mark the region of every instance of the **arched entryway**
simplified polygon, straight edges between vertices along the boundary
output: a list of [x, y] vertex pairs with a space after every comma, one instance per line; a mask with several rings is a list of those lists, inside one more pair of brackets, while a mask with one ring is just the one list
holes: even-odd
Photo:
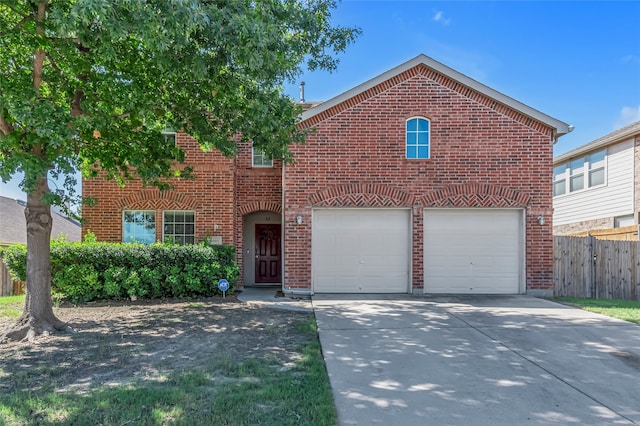
[[282, 239], [281, 216], [279, 212], [261, 211], [245, 215], [243, 219], [243, 273], [245, 286], [256, 286], [282, 284]]

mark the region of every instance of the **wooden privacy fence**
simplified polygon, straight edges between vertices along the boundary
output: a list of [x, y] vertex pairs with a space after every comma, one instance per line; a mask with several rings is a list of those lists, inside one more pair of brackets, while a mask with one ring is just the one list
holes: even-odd
[[580, 237], [587, 236], [593, 236], [599, 239], [616, 240], [639, 240], [639, 226], [633, 225], [632, 226], [622, 227], [617, 228], [599, 229], [580, 232], [581, 233], [571, 234], [570, 236]]
[[593, 236], [580, 237], [562, 236], [554, 236], [554, 274], [555, 296], [614, 299], [640, 300], [640, 241], [601, 240]]
[[24, 292], [24, 282], [18, 281], [13, 280], [6, 266], [1, 257], [0, 258], [0, 296], [7, 296], [23, 294]]

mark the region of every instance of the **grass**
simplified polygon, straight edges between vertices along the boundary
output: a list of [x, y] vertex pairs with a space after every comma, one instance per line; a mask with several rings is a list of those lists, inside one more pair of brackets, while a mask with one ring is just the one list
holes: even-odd
[[[292, 325], [296, 331], [311, 337], [300, 352], [301, 356], [291, 365], [284, 368], [275, 361], [271, 364], [268, 359], [231, 359], [227, 357], [214, 358], [188, 371], [178, 371], [159, 378], [134, 381], [127, 385], [115, 387], [103, 385], [83, 393], [60, 389], [56, 382], [59, 372], [46, 370], [52, 368], [46, 364], [34, 366], [30, 371], [20, 371], [24, 375], [44, 377], [36, 389], [23, 386], [5, 393], [0, 384], [0, 424], [11, 426], [38, 424], [73, 425], [195, 425], [199, 424], [236, 425], [337, 425], [336, 412], [317, 335], [316, 321], [311, 315], [308, 320], [299, 321]], [[0, 369], [0, 383], [5, 372]]]
[[25, 295], [12, 296], [0, 297], [0, 319], [14, 318], [18, 318], [21, 314], [24, 307]]
[[591, 299], [564, 297], [559, 297], [554, 300], [564, 303], [567, 303], [585, 310], [606, 315], [612, 317], [638, 324], [640, 324], [640, 301], [622, 300], [598, 299]]

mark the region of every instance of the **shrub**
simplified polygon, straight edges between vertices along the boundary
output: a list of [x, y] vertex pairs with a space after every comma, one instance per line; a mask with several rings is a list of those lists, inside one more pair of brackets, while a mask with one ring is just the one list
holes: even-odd
[[52, 291], [74, 302], [86, 302], [100, 297], [102, 292], [98, 272], [89, 264], [72, 264], [52, 276]]
[[[147, 246], [136, 244], [90, 242], [72, 243], [61, 241], [53, 241], [51, 247], [52, 290], [66, 298], [75, 302], [80, 302], [110, 298], [145, 298], [209, 296], [220, 294], [216, 284], [222, 278], [229, 280], [231, 292], [237, 282], [239, 274], [239, 268], [235, 261], [235, 248], [230, 246], [190, 245], [179, 246], [175, 245], [155, 244]], [[22, 245], [15, 245], [2, 249], [1, 253], [13, 277], [19, 280], [26, 280], [26, 247]]]
[[25, 281], [26, 273], [26, 260], [27, 250], [25, 245], [16, 244], [8, 247], [0, 248], [0, 256], [5, 263], [13, 279], [19, 281]]

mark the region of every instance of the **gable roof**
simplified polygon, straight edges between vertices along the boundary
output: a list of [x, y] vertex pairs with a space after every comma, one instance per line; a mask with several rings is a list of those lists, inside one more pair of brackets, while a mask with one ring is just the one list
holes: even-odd
[[[0, 196], [0, 229], [0, 246], [5, 246], [15, 244], [26, 244], [26, 222], [24, 213], [25, 205], [24, 201], [19, 201], [9, 198]], [[52, 217], [52, 228], [51, 237], [55, 239], [59, 234], [64, 234], [67, 241], [81, 241], [81, 228], [79, 224], [56, 212], [52, 209], [51, 213]]]
[[301, 117], [303, 121], [311, 118], [374, 87], [415, 67], [421, 65], [442, 74], [458, 83], [478, 92], [524, 115], [540, 122], [554, 129], [556, 139], [561, 136], [570, 132], [574, 129], [567, 124], [530, 107], [487, 86], [465, 75], [446, 66], [423, 54], [416, 57], [345, 92], [302, 113]]
[[636, 135], [640, 135], [640, 121], [638, 121], [629, 125], [610, 133], [595, 140], [558, 156], [554, 158], [554, 164], [562, 162], [571, 158], [576, 157], [593, 150], [617, 143]]

